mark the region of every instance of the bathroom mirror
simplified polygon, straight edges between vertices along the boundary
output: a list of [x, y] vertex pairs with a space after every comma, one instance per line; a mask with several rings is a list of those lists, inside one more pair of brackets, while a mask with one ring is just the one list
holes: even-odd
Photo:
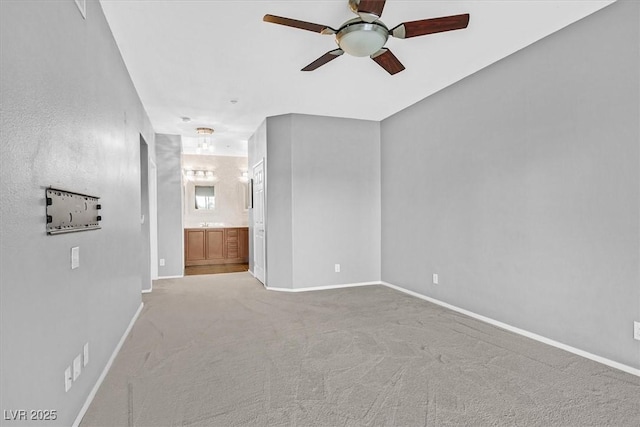
[[200, 210], [215, 210], [215, 190], [214, 186], [207, 186], [195, 185], [195, 209]]
[[242, 210], [246, 211], [250, 208], [249, 187], [248, 182], [239, 182], [238, 185], [238, 199], [240, 203]]

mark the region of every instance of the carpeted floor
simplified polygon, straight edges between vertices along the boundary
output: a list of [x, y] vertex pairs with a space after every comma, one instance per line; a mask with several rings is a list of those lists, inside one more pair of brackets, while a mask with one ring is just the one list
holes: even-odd
[[247, 273], [231, 273], [154, 282], [154, 292], [144, 296], [145, 307], [84, 418], [81, 426], [424, 426], [467, 425], [568, 426], [638, 426], [640, 422], [640, 378], [511, 333], [382, 286], [372, 286], [300, 293], [281, 293], [266, 290]]

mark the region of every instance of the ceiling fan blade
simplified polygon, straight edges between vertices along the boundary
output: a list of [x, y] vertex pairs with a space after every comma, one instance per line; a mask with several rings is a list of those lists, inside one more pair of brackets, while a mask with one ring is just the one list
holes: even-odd
[[336, 49], [326, 53], [322, 56], [311, 63], [302, 69], [301, 71], [312, 71], [344, 54], [344, 51], [341, 49]]
[[294, 19], [267, 14], [263, 17], [263, 21], [301, 29], [319, 33], [324, 34], [335, 34], [336, 30], [328, 26], [298, 20]]
[[404, 70], [405, 68], [401, 62], [397, 58], [390, 50], [386, 48], [382, 48], [377, 52], [370, 57], [390, 74], [393, 75]]
[[361, 18], [367, 22], [372, 22], [378, 19], [382, 14], [385, 4], [386, 0], [360, 0], [356, 6], [357, 13], [361, 16]]
[[461, 15], [457, 15], [437, 18], [412, 21], [403, 23], [390, 30], [390, 34], [394, 37], [402, 39], [430, 34], [466, 28], [469, 22], [469, 14], [463, 14]]

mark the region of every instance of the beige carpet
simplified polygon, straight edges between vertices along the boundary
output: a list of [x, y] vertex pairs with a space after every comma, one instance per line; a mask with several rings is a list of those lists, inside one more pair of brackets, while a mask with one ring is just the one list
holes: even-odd
[[640, 382], [639, 378], [491, 326], [382, 286], [374, 286], [292, 294], [267, 291], [247, 273], [232, 273], [155, 282], [153, 293], [144, 296], [145, 308], [85, 416], [81, 426], [424, 426], [466, 425], [569, 426], [638, 426], [640, 422]]

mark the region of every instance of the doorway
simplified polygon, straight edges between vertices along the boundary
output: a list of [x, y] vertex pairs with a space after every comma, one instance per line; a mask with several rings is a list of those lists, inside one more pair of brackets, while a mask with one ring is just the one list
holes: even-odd
[[141, 241], [140, 259], [141, 277], [141, 292], [147, 292], [151, 291], [151, 231], [149, 217], [149, 165], [148, 146], [141, 134], [139, 143], [140, 151], [140, 207]]
[[265, 280], [266, 260], [265, 241], [266, 243], [264, 208], [265, 203], [264, 190], [264, 159], [254, 166], [253, 171], [253, 217], [252, 221], [253, 231], [253, 274], [259, 281], [266, 285]]

